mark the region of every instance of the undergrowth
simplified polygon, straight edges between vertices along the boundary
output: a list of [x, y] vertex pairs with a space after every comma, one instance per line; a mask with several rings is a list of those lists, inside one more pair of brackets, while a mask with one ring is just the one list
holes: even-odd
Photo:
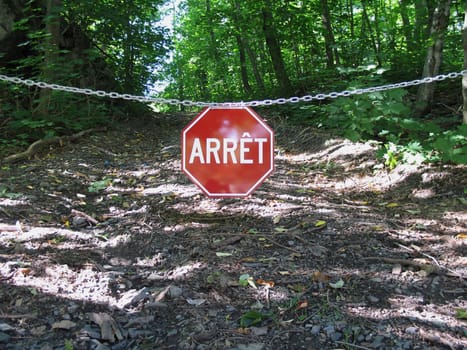
[[300, 117], [293, 118], [293, 122], [306, 123], [322, 128], [329, 129], [353, 141], [376, 141], [380, 146], [378, 154], [388, 168], [392, 169], [401, 163], [409, 163], [413, 164], [442, 162], [446, 163], [467, 164], [467, 124], [461, 124], [461, 118], [457, 115], [449, 116], [451, 123], [446, 123], [446, 116], [431, 115], [430, 117], [418, 118], [412, 116], [412, 111], [407, 98], [407, 90], [400, 89], [384, 91], [338, 98], [320, 106], [314, 105], [301, 106], [295, 113], [300, 112]]

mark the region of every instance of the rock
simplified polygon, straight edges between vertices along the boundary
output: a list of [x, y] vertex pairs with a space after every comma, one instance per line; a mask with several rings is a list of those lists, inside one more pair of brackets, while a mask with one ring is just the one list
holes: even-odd
[[89, 325], [85, 325], [81, 331], [80, 334], [88, 337], [94, 339], [99, 339], [100, 337], [100, 331], [95, 327]]
[[377, 297], [372, 295], [370, 295], [366, 298], [372, 303], [377, 303], [381, 300]]
[[416, 327], [410, 326], [405, 329], [405, 333], [412, 335], [416, 335], [414, 334], [418, 333], [418, 328]]
[[178, 330], [176, 329], [172, 329], [167, 332], [167, 337], [171, 337], [176, 335], [178, 334]]
[[269, 329], [267, 328], [269, 327], [250, 327], [252, 337], [253, 336], [260, 336], [267, 335]]
[[337, 321], [335, 324], [335, 328], [340, 331], [344, 329], [347, 325], [347, 322], [343, 320], [341, 321]]
[[122, 294], [121, 298], [118, 302], [118, 306], [122, 308], [124, 308], [130, 305], [135, 305], [139, 303], [141, 301], [149, 298], [150, 294], [150, 289], [146, 287], [144, 287], [138, 290], [132, 289]]
[[384, 341], [385, 337], [381, 335], [377, 335], [373, 341], [371, 345], [372, 348], [378, 348], [382, 346]]
[[37, 337], [41, 336], [45, 334], [47, 330], [47, 327], [45, 325], [41, 325], [43, 326], [40, 326], [33, 328], [30, 330], [31, 334]]
[[337, 341], [341, 339], [342, 337], [342, 333], [338, 332], [335, 332], [330, 335], [330, 339], [333, 341]]
[[182, 288], [181, 288], [174, 286], [170, 286], [168, 292], [168, 294], [170, 297], [175, 299], [181, 296], [183, 292]]
[[63, 321], [56, 322], [52, 324], [52, 329], [63, 329], [68, 330], [75, 327], [76, 325], [76, 323], [68, 320], [61, 320]]
[[93, 349], [96, 350], [109, 350], [111, 349], [107, 346], [99, 342], [95, 348]]
[[335, 327], [333, 325], [329, 325], [327, 326], [323, 329], [326, 333], [328, 337], [335, 332]]
[[310, 332], [312, 333], [310, 334], [317, 335], [320, 333], [321, 329], [322, 328], [318, 325], [313, 325]]

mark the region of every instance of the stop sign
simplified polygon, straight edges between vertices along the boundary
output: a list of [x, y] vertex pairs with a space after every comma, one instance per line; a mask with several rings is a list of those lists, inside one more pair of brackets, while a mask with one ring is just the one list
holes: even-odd
[[182, 170], [204, 193], [211, 197], [242, 197], [251, 194], [255, 188], [259, 186], [274, 169], [274, 147], [273, 132], [265, 122], [251, 109], [247, 107], [210, 107], [205, 109], [182, 130]]

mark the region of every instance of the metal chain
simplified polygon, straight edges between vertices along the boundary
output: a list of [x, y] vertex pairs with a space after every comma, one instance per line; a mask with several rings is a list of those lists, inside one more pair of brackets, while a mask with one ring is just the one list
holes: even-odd
[[121, 99], [146, 103], [151, 103], [188, 106], [203, 107], [245, 107], [266, 106], [278, 104], [283, 104], [303, 102], [310, 102], [316, 100], [333, 99], [337, 98], [389, 90], [401, 88], [450, 79], [454, 79], [467, 74], [467, 69], [460, 72], [453, 72], [446, 74], [441, 74], [434, 77], [427, 77], [420, 79], [374, 87], [346, 90], [339, 92], [321, 93], [314, 95], [307, 95], [300, 97], [279, 98], [275, 99], [255, 100], [244, 102], [226, 102], [222, 103], [160, 98], [117, 93], [118, 92], [108, 92], [101, 90], [95, 90], [55, 84], [50, 84], [45, 82], [6, 76], [7, 75], [0, 75], [0, 81], [4, 81], [16, 84], [20, 84], [28, 86], [35, 86], [41, 88], [48, 88], [54, 90], [69, 92], [102, 97], [107, 97], [115, 99]]

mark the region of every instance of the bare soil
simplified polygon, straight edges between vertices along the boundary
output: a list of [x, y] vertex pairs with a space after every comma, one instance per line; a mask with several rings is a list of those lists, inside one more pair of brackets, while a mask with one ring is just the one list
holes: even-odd
[[0, 175], [0, 349], [200, 349], [467, 349], [466, 304], [467, 251], [466, 168], [461, 166], [424, 166], [402, 165], [391, 171], [378, 167], [374, 145], [354, 143], [308, 128], [291, 127], [271, 119], [276, 132], [276, 169], [273, 175], [247, 199], [210, 199], [203, 195], [180, 170], [180, 132], [191, 116], [161, 115], [141, 121], [119, 125], [114, 130], [88, 135], [72, 144], [52, 146], [33, 160], [1, 167]]

